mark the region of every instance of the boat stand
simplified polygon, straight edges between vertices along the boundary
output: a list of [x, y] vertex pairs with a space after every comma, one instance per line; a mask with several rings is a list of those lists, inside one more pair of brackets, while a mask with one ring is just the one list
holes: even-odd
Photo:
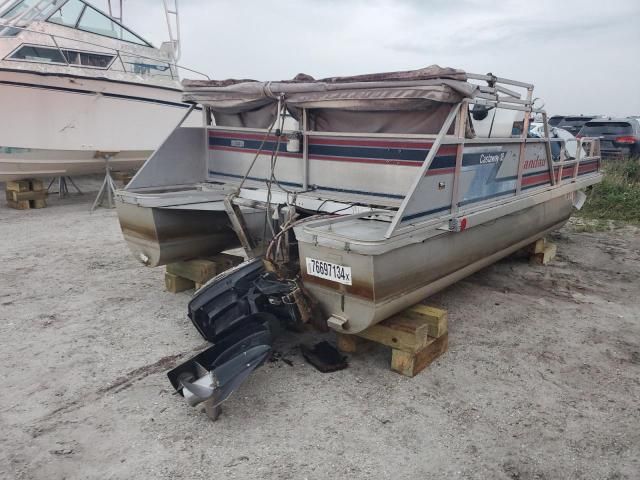
[[113, 155], [104, 155], [105, 169], [105, 176], [101, 186], [90, 210], [92, 213], [98, 206], [102, 206], [106, 195], [107, 203], [107, 208], [114, 208], [114, 201], [116, 186], [111, 174], [111, 168], [109, 162], [112, 156]]
[[353, 354], [359, 350], [363, 342], [375, 343], [391, 347], [391, 370], [412, 378], [448, 350], [448, 315], [446, 310], [422, 304], [417, 304], [395, 315], [356, 334], [337, 333], [337, 346], [340, 351]]
[[49, 192], [52, 186], [57, 179], [58, 183], [58, 193], [60, 200], [70, 194], [69, 191], [67, 182], [71, 183], [72, 187], [76, 190], [79, 195], [83, 195], [83, 193], [75, 183], [71, 177], [67, 176], [59, 176], [52, 179], [47, 188], [47, 192]]

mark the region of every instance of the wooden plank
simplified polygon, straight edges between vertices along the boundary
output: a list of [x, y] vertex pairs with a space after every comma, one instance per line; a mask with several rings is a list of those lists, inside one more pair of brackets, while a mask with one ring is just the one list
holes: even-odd
[[135, 171], [112, 171], [111, 173], [114, 180], [120, 181], [124, 183], [128, 183], [136, 173]]
[[5, 195], [9, 207], [11, 208], [23, 210], [31, 208], [42, 208], [46, 207], [46, 201], [47, 193], [44, 187], [43, 181], [38, 179], [26, 179], [6, 182], [5, 189]]
[[353, 335], [338, 333], [337, 336], [337, 348], [341, 351], [347, 353], [356, 353], [358, 345], [359, 337]]
[[[374, 325], [359, 333], [357, 335], [363, 338], [400, 350], [408, 352], [414, 352], [419, 350], [428, 344], [428, 325], [424, 324], [419, 326], [414, 325], [410, 322], [405, 322], [401, 324], [395, 324], [391, 322], [387, 324], [388, 320]], [[411, 330], [412, 326], [416, 328]]]
[[408, 328], [408, 331], [415, 330], [422, 325], [427, 325], [427, 333], [429, 337], [438, 338], [448, 331], [448, 320], [447, 311], [439, 308], [422, 304], [417, 304], [390, 318], [383, 323], [389, 322], [395, 324], [397, 328]]
[[47, 195], [47, 191], [26, 191], [22, 192], [12, 191], [6, 191], [11, 196], [11, 200], [17, 202], [25, 200], [42, 200], [46, 199]]
[[549, 243], [545, 247], [542, 253], [537, 253], [531, 257], [532, 261], [540, 265], [546, 265], [552, 261], [555, 257], [557, 253], [557, 245]]
[[417, 304], [390, 318], [359, 333], [360, 337], [398, 349], [408, 352], [415, 352], [426, 346], [430, 342], [429, 337], [437, 338], [445, 334], [448, 330], [448, 324], [447, 311], [422, 304]]
[[533, 255], [541, 253], [543, 253], [545, 248], [546, 242], [544, 238], [541, 238], [527, 247], [530, 254]]
[[172, 293], [176, 293], [194, 288], [194, 282], [191, 280], [166, 272], [165, 275], [165, 284], [166, 290]]
[[213, 261], [218, 265], [218, 273], [220, 273], [236, 266], [243, 262], [244, 262], [244, 257], [224, 253], [220, 253], [206, 258]]
[[448, 334], [446, 333], [433, 341], [419, 351], [412, 353], [396, 349], [392, 349], [391, 369], [396, 372], [412, 378], [433, 362], [433, 361], [448, 350]]
[[7, 181], [5, 186], [6, 190], [10, 191], [21, 192], [30, 191], [30, 185], [28, 180], [15, 180], [13, 181]]
[[213, 261], [206, 259], [193, 259], [193, 260], [171, 263], [166, 266], [166, 272], [201, 284], [206, 282], [218, 273], [218, 265]]
[[195, 259], [179, 262], [172, 263], [167, 265], [168, 272], [191, 280], [201, 285], [205, 283], [215, 276], [243, 262], [243, 258], [238, 256], [221, 253], [207, 258]]
[[11, 208], [21, 210], [29, 209], [30, 207], [29, 202], [28, 200], [16, 202], [12, 200], [7, 200], [7, 205]]

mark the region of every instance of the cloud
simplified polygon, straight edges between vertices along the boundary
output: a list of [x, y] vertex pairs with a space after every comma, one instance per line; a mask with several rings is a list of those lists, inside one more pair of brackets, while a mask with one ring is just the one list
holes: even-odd
[[[537, 0], [533, 2], [514, 0], [489, 1], [473, 0], [448, 1], [444, 0], [274, 0], [270, 2], [219, 0], [181, 0], [183, 64], [206, 72], [213, 78], [244, 77], [262, 79], [290, 78], [301, 71], [317, 77], [416, 68], [434, 63], [479, 72], [491, 71], [502, 76], [535, 83], [537, 96], [545, 97], [547, 109], [553, 113], [598, 113], [618, 115], [640, 114], [640, 96], [637, 85], [640, 72], [640, 29], [636, 26], [640, 13], [640, 1], [609, 0], [606, 4], [595, 0]], [[161, 0], [125, 0], [125, 22], [157, 44], [166, 39]]]

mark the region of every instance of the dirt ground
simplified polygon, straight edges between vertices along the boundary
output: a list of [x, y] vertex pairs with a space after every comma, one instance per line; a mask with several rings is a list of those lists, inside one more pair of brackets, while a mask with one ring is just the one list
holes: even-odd
[[290, 333], [279, 339], [277, 348], [293, 365], [278, 360], [258, 370], [225, 405], [222, 417], [215, 423], [174, 395], [164, 372], [206, 345], [185, 316], [191, 291], [175, 295], [163, 291], [163, 269], [148, 269], [134, 261], [121, 237], [115, 211], [103, 209], [89, 215], [90, 195], [62, 200], [52, 197], [48, 209], [12, 211], [0, 199], [0, 372], [4, 381], [0, 394], [0, 478], [24, 479], [215, 479], [465, 478], [492, 479], [640, 479], [640, 230], [630, 226], [603, 232], [579, 233], [574, 221], [553, 237], [560, 253], [550, 266], [530, 266], [526, 261], [510, 258], [482, 271], [431, 298], [429, 303], [449, 309], [449, 351], [413, 380], [389, 371], [389, 353], [384, 347], [350, 357], [348, 370], [323, 375], [304, 362], [297, 348], [301, 339]]

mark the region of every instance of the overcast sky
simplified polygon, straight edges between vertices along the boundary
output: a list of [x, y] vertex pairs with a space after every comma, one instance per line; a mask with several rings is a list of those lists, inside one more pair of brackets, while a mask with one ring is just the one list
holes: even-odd
[[[463, 0], [272, 0], [268, 1], [230, 0], [180, 0], [183, 54], [180, 64], [205, 72], [212, 78], [252, 78], [262, 80], [288, 79], [301, 72], [320, 77], [418, 68], [432, 64], [459, 68], [476, 73], [488, 73], [534, 83], [536, 96], [543, 98], [550, 113], [579, 114], [640, 115], [640, 0], [503, 0], [499, 1]], [[161, 0], [125, 0], [124, 22], [158, 46], [167, 37]]]

